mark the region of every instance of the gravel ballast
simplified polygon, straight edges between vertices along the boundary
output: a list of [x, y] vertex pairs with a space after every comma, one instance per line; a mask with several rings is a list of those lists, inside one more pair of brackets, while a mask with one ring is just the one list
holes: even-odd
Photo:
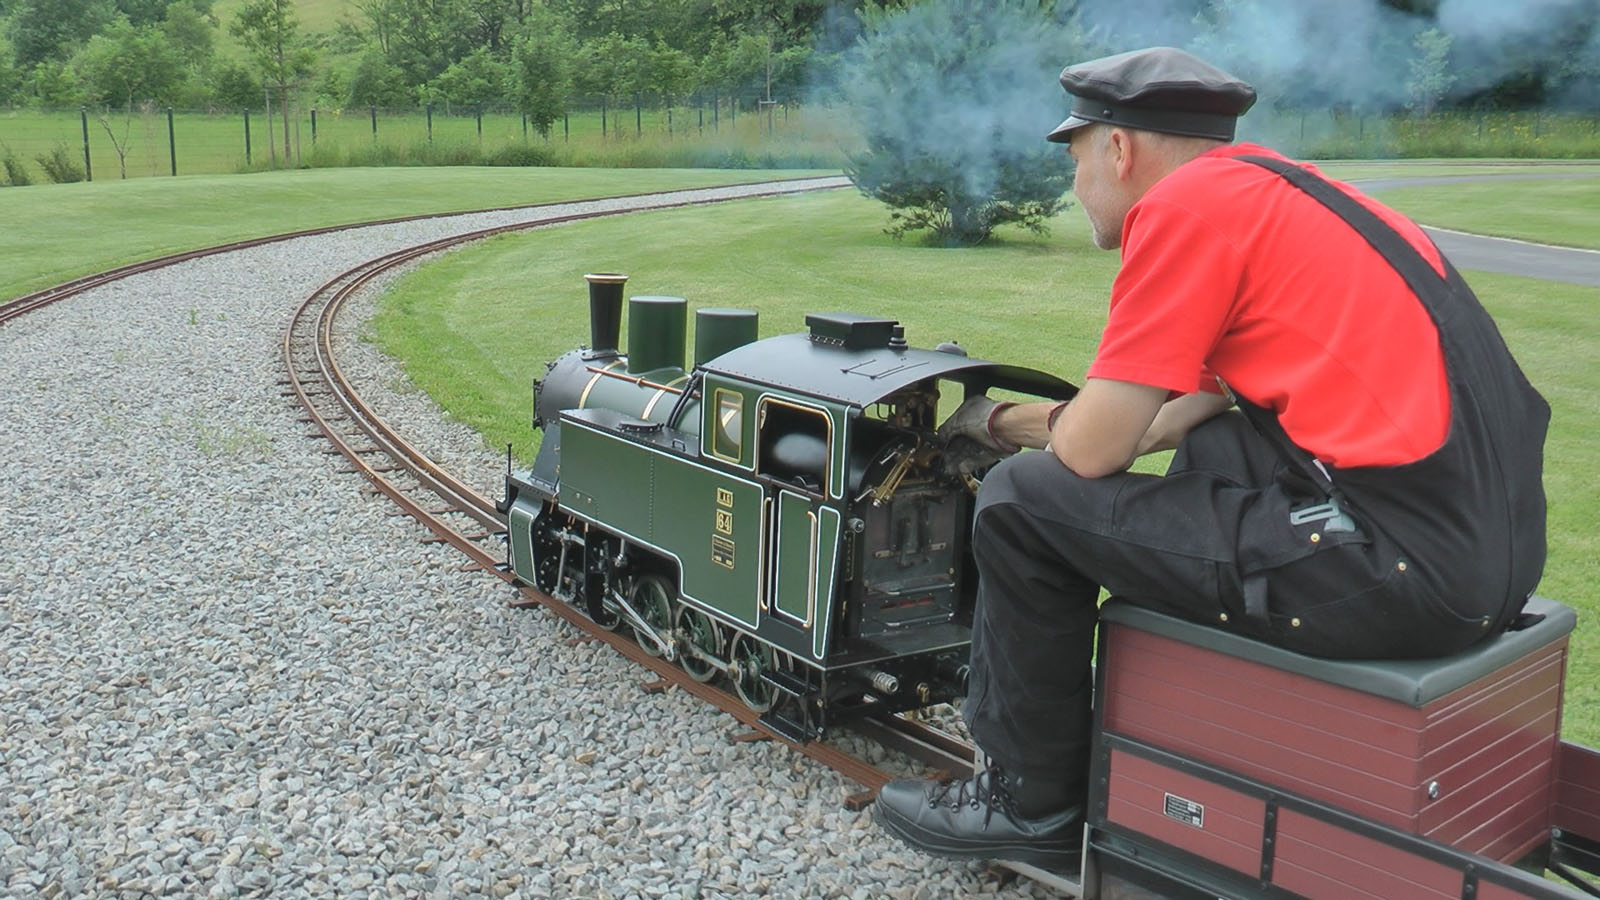
[[[1027, 880], [1001, 885], [979, 864], [938, 860], [906, 849], [841, 803], [856, 785], [779, 744], [729, 742], [744, 728], [679, 691], [642, 693], [648, 674], [540, 610], [510, 610], [511, 590], [450, 549], [419, 542], [425, 534], [312, 439], [280, 383], [282, 334], [293, 308], [321, 283], [358, 262], [429, 239], [530, 217], [498, 212], [365, 228], [209, 257], [103, 287], [0, 327], [0, 702], [0, 896], [35, 896], [891, 897], [1050, 896]], [[351, 338], [341, 365], [420, 446], [476, 484], [495, 485], [504, 458], [441, 413], [371, 346]]]

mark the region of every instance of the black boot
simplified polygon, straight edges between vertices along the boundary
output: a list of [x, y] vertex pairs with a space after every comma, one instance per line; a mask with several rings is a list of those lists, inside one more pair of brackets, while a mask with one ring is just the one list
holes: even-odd
[[1085, 786], [1080, 779], [1062, 780], [1025, 779], [1005, 774], [997, 764], [966, 779], [940, 783], [924, 780], [905, 780], [888, 783], [879, 792], [873, 817], [885, 830], [919, 850], [936, 855], [961, 858], [1000, 859], [1026, 863], [1063, 874], [1077, 871], [1083, 838]]

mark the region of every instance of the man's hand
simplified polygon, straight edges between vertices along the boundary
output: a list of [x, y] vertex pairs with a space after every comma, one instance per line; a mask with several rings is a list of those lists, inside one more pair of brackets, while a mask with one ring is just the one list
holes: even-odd
[[943, 467], [946, 474], [965, 480], [972, 486], [978, 476], [1003, 458], [1003, 454], [972, 439], [964, 436], [956, 436], [951, 439], [942, 454]]
[[967, 438], [993, 453], [1007, 455], [1019, 451], [1019, 446], [998, 438], [993, 431], [993, 418], [999, 412], [1016, 404], [1010, 402], [993, 400], [982, 394], [968, 399], [938, 428], [938, 435], [949, 444], [956, 438]]

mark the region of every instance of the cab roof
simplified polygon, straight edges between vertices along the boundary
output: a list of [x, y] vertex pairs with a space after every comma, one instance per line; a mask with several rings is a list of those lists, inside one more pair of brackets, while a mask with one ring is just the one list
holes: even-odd
[[1068, 399], [1077, 391], [1073, 385], [1053, 375], [1032, 368], [1004, 365], [947, 351], [885, 345], [862, 347], [817, 334], [815, 326], [812, 332], [783, 335], [748, 343], [702, 364], [707, 373], [770, 385], [798, 394], [858, 407], [869, 406], [905, 387], [929, 378], [951, 378], [964, 384], [969, 391], [998, 387], [1053, 399]]

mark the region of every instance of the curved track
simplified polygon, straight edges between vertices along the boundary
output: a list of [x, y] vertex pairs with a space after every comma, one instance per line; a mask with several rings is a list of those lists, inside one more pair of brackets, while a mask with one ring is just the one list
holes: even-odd
[[[155, 665], [149, 661], [157, 653], [166, 650], [158, 650], [154, 653], [139, 649], [139, 641], [153, 642], [161, 644], [174, 634], [174, 629], [149, 621], [141, 624], [135, 614], [141, 611], [177, 618], [179, 625], [186, 622], [194, 632], [211, 627], [210, 621], [202, 620], [188, 621], [181, 617], [182, 605], [172, 605], [163, 596], [163, 605], [158, 606], [154, 604], [146, 605], [136, 604], [126, 592], [118, 594], [118, 586], [101, 578], [92, 582], [103, 589], [109, 589], [110, 593], [95, 599], [109, 599], [118, 603], [114, 605], [107, 605], [104, 618], [108, 623], [128, 617], [128, 613], [133, 612], [135, 617], [128, 620], [136, 630], [118, 637], [116, 658], [105, 657], [99, 665], [81, 666], [61, 666], [71, 674], [81, 670], [106, 678], [94, 697], [116, 695], [121, 698], [123, 692], [137, 692], [144, 678], [137, 667]], [[191, 815], [174, 808], [170, 801], [170, 791], [163, 791], [159, 799], [156, 794], [145, 794], [126, 786], [126, 779], [135, 773], [148, 772], [150, 765], [148, 761], [125, 768], [117, 754], [126, 754], [126, 748], [101, 749], [106, 756], [78, 759], [69, 744], [66, 756], [60, 756], [67, 764], [74, 765], [75, 778], [83, 783], [86, 798], [113, 796], [134, 805], [116, 811], [110, 818], [149, 830], [156, 822], [200, 823], [204, 825], [214, 821], [207, 815]], [[397, 466], [398, 460], [387, 450], [381, 450], [374, 439], [361, 429], [347, 410], [346, 404], [358, 404], [358, 395], [353, 391], [347, 396], [342, 397], [330, 393], [322, 376], [323, 362], [315, 362], [315, 356], [309, 357], [299, 356], [299, 351], [295, 351], [297, 359], [311, 359], [308, 365], [302, 365], [296, 362], [291, 369], [302, 381], [302, 391], [306, 392], [307, 399], [311, 399], [325, 409], [325, 420], [334, 424], [334, 429], [348, 436], [346, 440], [355, 461], [350, 466], [369, 480], [375, 477], [393, 478], [399, 484], [405, 485], [407, 494], [417, 490], [431, 490], [410, 484], [411, 476], [391, 473], [399, 471], [389, 466]], [[51, 668], [45, 664], [57, 657], [51, 657], [50, 653], [58, 649], [61, 660], [81, 660], [85, 646], [79, 638], [87, 622], [91, 625], [99, 620], [99, 604], [80, 604], [70, 615], [49, 620], [39, 617], [37, 623], [25, 620], [18, 620], [7, 623], [0, 621], [0, 625], [7, 625], [17, 633], [27, 637], [27, 649], [23, 656], [32, 660], [32, 668]], [[131, 275], [197, 258], [237, 248], [289, 239], [297, 235], [282, 235], [205, 250], [201, 250], [126, 267], [72, 282], [0, 305], [0, 322], [25, 312], [55, 301]], [[482, 512], [486, 502], [479, 498], [475, 501], [459, 494], [464, 504], [453, 501], [424, 500], [421, 504], [426, 512], [432, 509], [442, 509], [442, 516], [451, 523], [448, 527], [458, 533], [466, 543], [473, 544], [488, 555], [491, 570], [499, 558], [498, 552], [494, 552], [494, 527], [472, 517], [472, 512], [462, 510], [475, 506]], [[90, 860], [92, 853], [97, 860], [101, 854], [108, 860], [150, 860], [150, 854], [144, 850], [132, 850], [125, 847], [121, 850], [116, 850], [109, 844], [102, 846], [92, 828], [81, 823], [77, 813], [67, 807], [54, 810], [54, 822], [67, 822], [55, 829], [50, 834], [67, 834], [63, 844], [50, 844], [54, 847], [82, 847], [83, 860]], [[24, 769], [27, 755], [31, 749], [50, 749], [59, 757], [59, 733], [68, 732], [78, 725], [66, 724], [46, 726], [19, 719], [9, 719], [8, 724], [19, 730], [13, 730], [11, 750], [6, 759], [8, 774]], [[212, 791], [208, 796], [216, 796], [216, 791], [236, 783], [248, 783], [248, 781], [234, 781], [232, 773], [221, 765], [203, 764], [197, 765], [186, 762], [179, 767], [175, 764], [161, 771], [167, 778], [174, 778], [187, 790], [193, 790], [196, 782], [202, 791]], [[106, 501], [106, 496], [117, 496], [121, 489], [119, 484], [108, 493], [101, 493], [98, 489], [99, 481], [107, 478], [92, 469], [85, 468], [96, 480], [89, 483], [97, 489], [93, 496], [99, 496], [101, 505], [100, 515], [103, 520], [109, 510], [119, 515], [112, 526], [118, 534], [131, 527], [131, 533], [139, 532], [138, 524], [142, 511], [134, 506]], [[234, 705], [234, 723], [242, 726], [254, 720], [247, 714], [255, 711], [251, 697], [248, 693], [226, 693], [231, 690], [228, 684], [208, 684], [211, 690], [220, 690], [227, 696], [221, 698]], [[299, 329], [309, 343], [330, 340], [333, 330], [334, 314], [328, 315], [328, 325], [323, 325], [322, 311], [313, 312], [307, 307], [307, 324]], [[91, 374], [85, 376], [85, 383], [100, 384], [93, 373], [102, 372], [111, 367], [123, 365], [124, 360], [108, 351], [86, 353], [82, 370]], [[360, 266], [331, 281], [315, 294], [329, 296], [340, 293], [345, 296], [354, 295], [355, 289], [351, 284], [357, 280], [363, 280], [362, 271], [367, 266]], [[0, 579], [0, 596], [6, 596], [6, 589], [17, 588], [26, 590], [42, 585], [51, 586], [51, 577], [35, 577], [31, 572], [21, 577], [14, 570]], [[884, 730], [882, 735], [873, 735], [884, 743], [906, 740], [913, 752], [917, 747], [919, 738], [902, 737], [902, 725], [895, 721], [888, 724], [873, 724], [869, 726]], [[20, 405], [41, 421], [56, 415], [84, 417], [76, 413], [56, 407], [52, 399], [47, 405], [44, 399], [36, 404]], [[306, 709], [293, 709], [290, 714], [292, 726], [304, 733], [315, 733], [315, 726], [322, 724], [322, 719], [315, 719], [318, 713], [307, 713]], [[332, 715], [324, 718], [343, 716], [354, 717], [355, 722], [341, 721], [338, 725], [351, 725], [357, 723], [365, 727], [368, 706], [350, 709], [334, 706]], [[154, 707], [158, 723], [163, 710], [161, 692], [155, 692], [153, 698], [133, 697], [133, 708], [145, 712]], [[107, 724], [89, 710], [87, 705], [79, 705], [68, 698], [61, 698], [58, 703], [86, 717], [86, 721]], [[191, 847], [204, 847], [208, 844], [220, 844], [213, 838], [207, 838], [201, 832], [199, 836], [183, 836], [177, 839], [187, 850]], [[673, 200], [667, 195], [663, 197], [640, 198], [637, 203], [623, 203], [631, 208], [650, 208], [650, 203], [658, 200], [663, 205], [679, 205], [684, 200]], [[111, 880], [102, 882], [102, 888], [123, 883], [117, 863], [108, 862], [103, 864], [110, 872], [103, 877]], [[955, 765], [962, 764], [963, 749], [950, 746], [935, 748]], [[40, 854], [50, 866], [57, 865], [64, 858], [71, 858], [68, 850], [53, 850]], [[861, 775], [850, 775], [864, 785], [872, 785], [883, 776], [871, 770], [862, 770]], [[37, 485], [38, 492], [53, 496], [60, 495], [64, 497], [78, 489], [69, 484], [59, 490], [42, 490], [49, 485]], [[130, 416], [131, 420], [154, 428], [158, 425], [165, 429], [166, 423], [157, 423], [156, 416]], [[289, 564], [310, 558], [310, 554], [299, 554], [295, 552], [284, 552], [282, 563]], [[214, 614], [210, 606], [196, 601], [192, 607], [196, 617], [204, 612], [207, 618]], [[85, 559], [85, 565], [93, 565], [95, 571], [106, 569], [106, 556], [95, 556], [93, 564]], [[843, 179], [822, 179], [810, 187], [841, 186]], [[510, 227], [533, 227], [538, 217], [538, 210], [529, 210], [535, 215]], [[92, 333], [80, 336], [84, 341], [104, 340], [106, 333], [91, 329]], [[49, 745], [28, 736], [35, 730], [49, 736], [56, 742]], [[62, 545], [67, 541], [46, 541], [47, 546], [54, 546], [61, 554], [57, 559], [67, 559], [70, 568], [70, 557], [62, 552]], [[786, 192], [809, 187], [791, 186], [768, 186], [775, 192]], [[205, 577], [202, 572], [202, 564], [195, 566], [194, 583], [202, 583]], [[635, 659], [634, 652], [630, 652], [631, 642], [618, 646], [618, 651]], [[181, 578], [186, 582], [190, 578], [187, 572], [164, 572], [161, 574]], [[404, 442], [393, 447], [402, 456], [411, 455]], [[13, 548], [21, 552], [21, 559], [36, 559], [22, 552], [25, 543], [14, 543]], [[272, 396], [270, 367], [266, 374], [266, 396]], [[285, 383], [285, 391], [292, 396], [298, 396], [292, 385], [293, 377]], [[102, 450], [107, 453], [116, 453], [120, 450], [114, 442], [110, 442]], [[274, 844], [266, 858], [270, 860], [275, 852], [282, 852], [284, 844]], [[338, 631], [351, 639], [365, 639], [365, 636], [351, 637], [352, 629], [343, 627]], [[348, 817], [360, 822], [358, 815], [338, 814], [339, 822], [346, 822]], [[129, 406], [124, 399], [117, 410], [111, 410], [118, 415], [129, 415], [122, 411]], [[266, 565], [268, 570], [274, 560], [267, 560], [266, 564], [261, 564], [259, 556], [250, 561], [250, 565]], [[209, 780], [190, 781], [198, 770], [206, 770], [202, 775]], [[338, 365], [331, 362], [326, 367], [332, 375], [338, 375]], [[328, 780], [326, 785], [313, 781], [317, 789], [327, 785], [339, 786], [338, 781]], [[657, 660], [636, 660], [646, 666], [659, 665]], [[554, 604], [551, 608], [563, 613], [572, 613], [559, 604]], [[272, 708], [269, 713], [273, 716], [283, 716], [282, 708]], [[236, 607], [226, 607], [241, 615], [247, 615], [255, 610], [241, 611]], [[254, 577], [254, 572], [234, 572], [237, 577]], [[291, 882], [297, 878], [305, 878], [294, 874], [279, 875]], [[359, 226], [339, 226], [338, 229], [318, 229], [318, 232], [335, 231]], [[122, 328], [139, 328], [139, 322], [127, 322]], [[75, 315], [78, 327], [85, 325], [83, 315]], [[127, 361], [133, 364], [146, 364], [149, 360], [136, 359]], [[38, 803], [45, 794], [35, 793], [32, 802]], [[195, 328], [194, 311], [190, 311], [190, 327]], [[46, 387], [40, 382], [37, 393], [42, 397]], [[284, 426], [291, 424], [287, 416], [279, 416]], [[318, 426], [317, 432], [318, 440], [325, 436], [324, 430]], [[322, 753], [317, 762], [324, 762], [331, 757]], [[928, 870], [919, 870], [921, 874], [917, 878], [928, 878]], [[309, 289], [309, 285], [302, 285], [293, 295]], [[314, 658], [318, 666], [323, 665], [324, 658], [319, 656]], [[289, 854], [293, 857], [296, 847], [291, 840]], [[131, 396], [131, 404], [138, 404], [140, 396]], [[410, 250], [398, 251], [397, 256], [410, 255]], [[545, 221], [557, 221], [561, 217], [553, 215]], [[31, 882], [36, 887], [42, 887], [45, 881]], [[145, 573], [140, 572], [130, 576], [136, 580]], [[68, 792], [66, 798], [77, 798], [78, 794]], [[273, 870], [269, 863], [262, 863], [268, 872]], [[61, 641], [57, 641], [50, 634], [61, 634]], [[285, 340], [285, 354], [289, 353], [288, 345], [291, 341]], [[149, 466], [154, 466], [155, 460], [143, 460]], [[169, 312], [182, 312], [171, 309], [162, 309], [162, 314]], [[755, 195], [755, 191], [745, 191], [740, 195]], [[93, 535], [99, 535], [99, 525], [95, 525]], [[11, 809], [0, 801], [0, 810]], [[91, 466], [91, 460], [85, 456], [85, 466]], [[25, 513], [20, 522], [30, 522]], [[237, 319], [238, 325], [245, 326], [245, 320]], [[490, 674], [498, 674], [491, 663]], [[57, 586], [63, 577], [54, 577]], [[126, 463], [126, 455], [116, 457]], [[492, 231], [507, 231], [505, 226]], [[244, 834], [239, 834], [238, 839], [249, 838]], [[418, 216], [418, 218], [435, 218], [435, 216]], [[101, 455], [95, 460], [103, 460], [107, 456]], [[82, 504], [83, 496], [77, 496], [77, 500]], [[103, 823], [106, 817], [95, 817]], [[166, 384], [160, 384], [157, 389], [164, 389]], [[317, 234], [317, 232], [301, 232], [301, 234]], [[82, 535], [90, 539], [90, 533], [86, 532]], [[210, 878], [207, 874], [202, 874], [201, 879]], [[102, 391], [97, 397], [107, 397]], [[22, 480], [26, 488], [27, 480], [25, 476]], [[300, 631], [290, 631], [297, 637]], [[118, 703], [128, 703], [128, 700], [118, 700]], [[91, 408], [92, 399], [90, 404], [85, 404], [85, 408]], [[206, 328], [197, 328], [196, 334]], [[55, 693], [51, 693], [51, 697], [60, 697]], [[99, 427], [96, 431], [108, 431]], [[609, 636], [601, 636], [603, 642]], [[350, 256], [351, 260], [361, 256]], [[211, 769], [205, 769], [206, 765], [211, 765]], [[234, 326], [230, 319], [229, 328]], [[185, 412], [181, 415], [195, 415]], [[96, 788], [102, 792], [96, 795]], [[271, 489], [264, 487], [261, 492]], [[174, 697], [169, 692], [166, 697]], [[293, 439], [292, 433], [287, 439]], [[115, 676], [114, 682], [109, 676]], [[921, 757], [923, 753], [914, 753]], [[162, 825], [154, 828], [166, 828]], [[138, 880], [130, 884], [139, 884]]]
[[[505, 232], [547, 226], [614, 212], [540, 218], [428, 242], [367, 261], [323, 284], [298, 308], [284, 334], [283, 354], [287, 388], [307, 412], [305, 419], [316, 429], [310, 436], [328, 440], [372, 486], [443, 541], [463, 552], [475, 567], [511, 581], [502, 561], [503, 518], [492, 502], [412, 446], [363, 400], [357, 387], [344, 376], [335, 357], [335, 327], [344, 303], [380, 276], [434, 253]], [[826, 742], [793, 743], [759, 725], [759, 714], [730, 693], [692, 679], [683, 669], [646, 653], [635, 642], [600, 627], [573, 606], [523, 586], [519, 606], [545, 605], [593, 639], [602, 642], [659, 677], [652, 690], [672, 684], [730, 714], [765, 738], [779, 740], [865, 787], [849, 803], [859, 808], [891, 775]], [[974, 750], [937, 730], [899, 716], [861, 722], [860, 731], [937, 767], [970, 766]], [[619, 212], [661, 207], [650, 203]]]

